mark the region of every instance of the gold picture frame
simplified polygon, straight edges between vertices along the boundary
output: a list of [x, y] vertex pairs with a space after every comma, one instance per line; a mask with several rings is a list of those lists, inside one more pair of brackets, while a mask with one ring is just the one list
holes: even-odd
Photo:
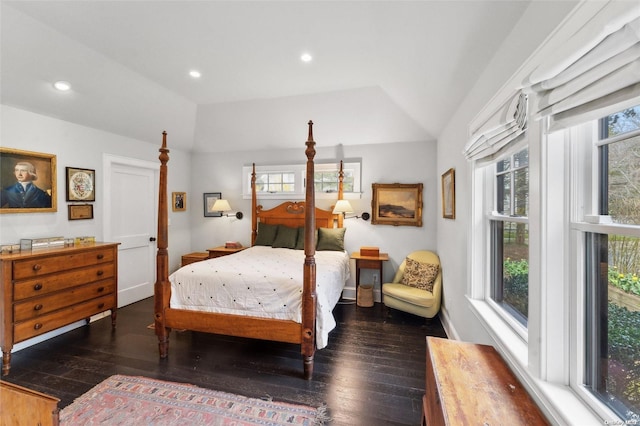
[[455, 219], [455, 170], [452, 168], [445, 172], [442, 176], [442, 214], [443, 218], [448, 219]]
[[[2, 182], [2, 194], [0, 198], [0, 213], [30, 213], [57, 212], [57, 186], [56, 155], [0, 147], [0, 182]], [[33, 187], [26, 190], [32, 194], [28, 197], [19, 196], [20, 191], [17, 185], [19, 184], [16, 169], [19, 164], [22, 172], [28, 174], [27, 180], [23, 177], [19, 178], [24, 182], [28, 181]]]
[[383, 184], [373, 183], [372, 188], [373, 195], [372, 202], [372, 224], [383, 224], [397, 226], [411, 226], [422, 227], [422, 213], [423, 203], [422, 199], [423, 183], [413, 184]]
[[172, 192], [172, 211], [186, 211], [187, 196], [186, 192]]

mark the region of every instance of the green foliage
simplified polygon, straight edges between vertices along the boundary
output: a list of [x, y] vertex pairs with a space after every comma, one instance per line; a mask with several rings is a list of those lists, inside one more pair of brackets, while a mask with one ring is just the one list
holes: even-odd
[[503, 293], [503, 299], [526, 317], [528, 317], [528, 283], [529, 279], [528, 272], [528, 260], [524, 259], [518, 260], [512, 260], [508, 257], [503, 263], [503, 276], [504, 282]]
[[608, 326], [609, 360], [614, 363], [620, 368], [610, 369], [607, 384], [608, 391], [614, 395], [622, 396], [625, 401], [625, 404], [636, 408], [640, 407], [640, 362], [637, 357], [640, 352], [640, 311], [630, 311], [613, 303], [608, 303]]
[[608, 278], [609, 284], [622, 290], [628, 293], [634, 294], [640, 296], [640, 279], [636, 273], [628, 273], [624, 274], [619, 272], [617, 266], [613, 266], [608, 269]]

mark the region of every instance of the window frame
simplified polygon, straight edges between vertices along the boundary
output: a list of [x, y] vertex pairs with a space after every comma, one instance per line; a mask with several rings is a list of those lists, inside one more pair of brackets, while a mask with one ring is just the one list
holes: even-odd
[[[305, 196], [306, 164], [286, 164], [284, 165], [256, 165], [256, 173], [293, 173], [295, 190], [291, 192], [278, 192], [274, 193], [262, 192], [257, 193], [258, 198], [265, 200], [271, 199], [276, 200], [304, 200]], [[361, 198], [362, 191], [361, 184], [361, 161], [345, 161], [343, 164], [343, 170], [351, 170], [354, 178], [353, 191], [344, 191], [343, 194], [344, 199], [357, 199]], [[243, 186], [243, 199], [251, 199], [251, 182], [252, 166], [242, 166]], [[339, 172], [339, 163], [331, 162], [319, 162], [314, 165], [315, 172]], [[315, 191], [316, 199], [328, 199], [335, 200], [337, 195], [337, 191], [325, 192], [321, 192]]]

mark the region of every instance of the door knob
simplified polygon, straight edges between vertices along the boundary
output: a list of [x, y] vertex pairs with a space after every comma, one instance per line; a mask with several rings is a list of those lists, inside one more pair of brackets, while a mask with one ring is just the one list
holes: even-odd
[[151, 237], [150, 236], [149, 241], [152, 242], [156, 241], [156, 238], [155, 237]]

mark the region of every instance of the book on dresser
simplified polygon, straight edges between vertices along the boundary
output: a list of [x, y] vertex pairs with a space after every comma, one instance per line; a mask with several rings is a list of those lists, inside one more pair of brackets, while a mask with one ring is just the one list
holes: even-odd
[[9, 374], [12, 348], [14, 344], [84, 319], [88, 321], [91, 316], [107, 311], [111, 311], [112, 326], [115, 327], [117, 303], [117, 276], [118, 243], [97, 243], [91, 244], [44, 248], [16, 253], [0, 254], [0, 293], [3, 297], [0, 313], [0, 344], [3, 352], [2, 375]]

